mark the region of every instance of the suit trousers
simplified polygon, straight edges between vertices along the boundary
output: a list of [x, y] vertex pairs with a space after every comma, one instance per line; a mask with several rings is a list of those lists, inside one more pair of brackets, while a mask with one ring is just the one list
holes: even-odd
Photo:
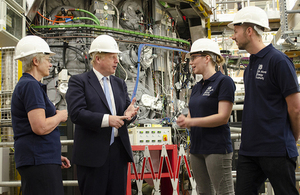
[[258, 195], [258, 191], [267, 178], [268, 178], [273, 188], [276, 195], [297, 195], [299, 194], [295, 186], [295, 178], [296, 158], [282, 157], [259, 157], [247, 156], [239, 155], [238, 159], [237, 172], [236, 195]]
[[46, 165], [40, 165], [24, 166], [20, 167], [17, 169], [21, 176], [21, 183], [22, 195], [64, 195], [64, 192], [62, 180], [62, 175], [61, 166], [59, 165], [48, 164]]
[[[108, 157], [104, 165], [100, 167], [86, 167], [88, 166], [77, 165], [77, 174], [80, 192], [81, 192], [81, 195], [125, 195], [126, 193], [127, 178], [128, 160], [127, 153], [119, 137], [115, 137], [114, 143], [110, 146], [109, 153]], [[100, 154], [93, 154], [96, 155], [102, 155]]]

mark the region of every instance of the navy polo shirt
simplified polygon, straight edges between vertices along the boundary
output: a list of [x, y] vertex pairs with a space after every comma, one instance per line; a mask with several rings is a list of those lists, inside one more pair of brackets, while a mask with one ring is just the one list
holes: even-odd
[[[190, 114], [192, 118], [199, 117], [204, 117], [219, 113], [218, 112], [218, 105], [219, 101], [224, 100], [234, 102], [234, 93], [236, 88], [233, 80], [229, 77], [224, 75], [219, 71], [205, 81], [203, 79], [199, 82], [193, 87], [191, 95], [189, 104], [189, 108]], [[195, 154], [223, 154], [233, 152], [232, 147], [230, 133], [230, 129], [228, 123], [217, 127], [210, 128], [198, 127], [191, 127], [191, 144], [190, 153]]]
[[287, 107], [285, 99], [288, 95], [299, 92], [299, 86], [294, 66], [291, 60], [283, 53], [276, 49], [270, 44], [256, 54], [252, 54], [250, 57], [250, 61], [244, 73], [245, 95], [244, 107], [243, 111], [242, 130], [241, 144], [239, 154], [249, 156], [284, 156], [288, 155], [290, 158], [298, 156], [295, 140], [291, 129]]
[[16, 168], [27, 165], [56, 164], [61, 165], [61, 152], [60, 133], [57, 127], [49, 134], [41, 136], [34, 133], [31, 128], [27, 115], [29, 111], [37, 108], [41, 108], [45, 110], [45, 114], [46, 118], [56, 115], [56, 109], [52, 102], [48, 99], [46, 92], [46, 85], [43, 84], [37, 81], [34, 77], [27, 73], [23, 73], [23, 75], [20, 79], [15, 88], [12, 97], [11, 107], [12, 119], [12, 123], [14, 135], [15, 159], [16, 164]]

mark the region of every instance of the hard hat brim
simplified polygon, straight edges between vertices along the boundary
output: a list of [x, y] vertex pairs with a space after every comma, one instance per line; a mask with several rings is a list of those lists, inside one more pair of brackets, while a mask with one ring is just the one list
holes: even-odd
[[227, 25], [230, 29], [234, 29], [234, 23], [232, 22]]
[[[227, 25], [230, 29], [234, 29], [235, 24], [241, 24], [239, 23], [234, 23], [232, 22]], [[271, 30], [271, 28], [269, 27], [265, 27], [261, 26], [264, 28], [264, 32], [267, 32]], [[255, 25], [255, 24], [254, 23], [254, 25]], [[259, 25], [258, 24], [258, 26], [259, 26]]]
[[91, 50], [90, 49], [89, 54], [97, 52], [102, 53], [102, 52], [105, 53], [123, 53], [120, 51], [110, 51], [106, 50], [108, 51], [103, 50], [99, 50], [95, 49], [96, 50]]
[[195, 52], [190, 52], [186, 54], [186, 58], [190, 58], [191, 54]]
[[39, 52], [27, 53], [26, 55], [22, 56], [17, 56], [16, 55], [15, 60], [19, 60], [23, 58], [25, 58], [33, 54], [43, 54], [53, 56], [57, 54], [51, 51], [49, 52]]

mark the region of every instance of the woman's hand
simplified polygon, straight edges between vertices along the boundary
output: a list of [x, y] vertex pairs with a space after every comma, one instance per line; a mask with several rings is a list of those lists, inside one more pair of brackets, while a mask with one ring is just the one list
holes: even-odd
[[71, 166], [69, 159], [63, 156], [61, 156], [62, 165], [61, 166], [62, 169], [70, 168]]
[[189, 128], [190, 127], [189, 122], [189, 118], [188, 118], [181, 114], [178, 118], [176, 122], [177, 122], [178, 126], [180, 126], [182, 128]]

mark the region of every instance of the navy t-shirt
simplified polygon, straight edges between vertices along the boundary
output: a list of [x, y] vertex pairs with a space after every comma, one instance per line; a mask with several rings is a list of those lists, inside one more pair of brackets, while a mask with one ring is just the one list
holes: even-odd
[[[192, 118], [197, 117], [204, 117], [219, 113], [218, 112], [218, 105], [219, 101], [224, 100], [234, 102], [234, 93], [236, 88], [233, 80], [229, 77], [224, 75], [219, 71], [212, 76], [208, 79], [204, 81], [203, 79], [199, 82], [193, 87], [191, 95], [189, 104], [189, 108], [190, 114]], [[230, 129], [228, 123], [217, 127], [210, 128], [198, 127], [191, 127], [191, 144], [190, 153], [195, 154], [223, 154], [233, 152], [232, 147], [230, 133]]]
[[276, 49], [270, 44], [256, 54], [252, 54], [250, 57], [250, 61], [244, 73], [245, 93], [245, 97], [243, 113], [241, 144], [239, 154], [249, 156], [284, 156], [288, 155], [290, 158], [298, 156], [295, 140], [291, 129], [287, 107], [287, 104], [285, 99], [288, 95], [299, 92], [299, 86], [293, 63], [285, 54]]
[[28, 118], [28, 112], [32, 110], [37, 108], [41, 108], [45, 110], [45, 114], [46, 118], [56, 115], [56, 110], [53, 104], [47, 96], [46, 91], [46, 85], [39, 82], [33, 77], [27, 73], [23, 73], [23, 75], [20, 79], [15, 88], [12, 97], [11, 107], [12, 119], [12, 123], [14, 135], [15, 159], [16, 164], [16, 168], [27, 165], [56, 164], [61, 165], [61, 152], [60, 133], [57, 127], [49, 134], [41, 136], [34, 133], [31, 128]]

